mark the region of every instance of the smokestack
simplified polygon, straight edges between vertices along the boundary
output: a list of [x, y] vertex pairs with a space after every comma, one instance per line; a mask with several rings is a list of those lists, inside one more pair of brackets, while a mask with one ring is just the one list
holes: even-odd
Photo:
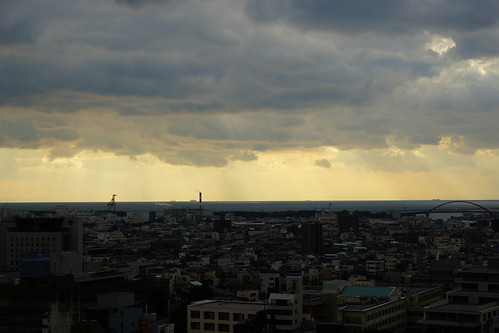
[[199, 192], [199, 202], [201, 205], [202, 201], [202, 192]]

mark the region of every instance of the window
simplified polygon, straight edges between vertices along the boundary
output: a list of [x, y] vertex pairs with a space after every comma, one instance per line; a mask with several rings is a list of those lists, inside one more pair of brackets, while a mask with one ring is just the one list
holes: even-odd
[[229, 332], [230, 330], [230, 328], [228, 324], [219, 324], [218, 327], [218, 331], [223, 332]]
[[243, 321], [244, 319], [244, 314], [242, 313], [233, 313], [233, 321]]
[[191, 329], [196, 330], [200, 330], [200, 323], [198, 322], [191, 322]]
[[276, 309], [270, 309], [268, 310], [269, 314], [280, 315], [287, 315], [289, 316], [293, 314], [293, 312], [292, 310]]
[[225, 312], [219, 312], [218, 315], [218, 319], [221, 320], [230, 320], [230, 318], [229, 313]]
[[209, 311], [204, 311], [204, 319], [215, 319], [215, 312]]
[[215, 324], [213, 323], [204, 323], [204, 330], [207, 331], [214, 331], [215, 329]]
[[345, 321], [346, 323], [359, 324], [362, 322], [360, 317], [356, 316], [345, 315]]
[[191, 318], [200, 318], [200, 311], [192, 310], [191, 311]]

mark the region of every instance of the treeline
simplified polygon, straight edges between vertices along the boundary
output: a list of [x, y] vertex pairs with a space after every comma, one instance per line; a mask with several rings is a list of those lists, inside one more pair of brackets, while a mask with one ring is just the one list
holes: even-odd
[[[313, 210], [290, 210], [286, 211], [218, 211], [214, 213], [219, 216], [223, 216], [228, 213], [250, 219], [253, 218], [283, 218], [306, 217], [313, 217], [321, 211]], [[356, 210], [350, 213], [361, 218], [378, 218], [383, 219], [391, 216], [389, 212], [376, 212]], [[342, 213], [349, 213], [346, 211], [339, 212], [334, 212], [339, 214]]]

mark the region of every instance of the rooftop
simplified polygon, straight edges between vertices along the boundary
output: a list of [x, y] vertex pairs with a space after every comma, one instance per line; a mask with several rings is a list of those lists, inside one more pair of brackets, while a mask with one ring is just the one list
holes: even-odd
[[393, 294], [396, 288], [395, 287], [373, 286], [346, 286], [337, 294], [343, 296], [355, 296], [378, 297], [388, 297]]
[[196, 307], [205, 308], [222, 309], [226, 308], [227, 309], [248, 310], [253, 311], [259, 311], [264, 309], [264, 303], [258, 302], [229, 301], [211, 300], [203, 300], [201, 301], [193, 302], [188, 306], [191, 308]]
[[492, 307], [499, 308], [498, 302], [493, 302], [485, 304], [474, 304], [454, 303], [450, 303], [433, 306], [428, 307], [428, 311], [437, 312], [457, 312], [461, 313], [466, 312], [470, 313], [470, 312], [474, 313], [489, 309]]

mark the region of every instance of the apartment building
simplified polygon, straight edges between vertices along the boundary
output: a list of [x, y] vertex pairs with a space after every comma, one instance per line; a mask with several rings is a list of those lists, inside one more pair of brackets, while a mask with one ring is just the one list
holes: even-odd
[[266, 310], [266, 304], [258, 302], [224, 301], [215, 300], [205, 300], [194, 302], [187, 306], [187, 333], [234, 333], [234, 326], [249, 319], [253, 319], [259, 311]]
[[301, 295], [293, 294], [281, 294], [273, 293], [269, 295], [268, 308], [268, 317], [278, 330], [289, 331], [296, 330], [301, 326], [303, 318], [302, 302]]
[[366, 269], [367, 273], [372, 274], [377, 274], [381, 273], [385, 271], [385, 261], [383, 260], [367, 260], [366, 263]]
[[391, 332], [405, 332], [406, 328], [406, 314], [405, 299], [401, 298], [393, 300], [386, 298], [373, 298], [362, 303], [344, 305], [338, 309], [337, 320], [351, 331], [360, 331], [368, 329], [387, 330]]
[[441, 302], [424, 307], [424, 317], [419, 323], [423, 325], [426, 332], [487, 332], [492, 332], [495, 328], [494, 319], [499, 316], [499, 272], [497, 259], [489, 259], [489, 268], [481, 268], [461, 269], [456, 272], [455, 277], [455, 289], [447, 293], [446, 299]]

